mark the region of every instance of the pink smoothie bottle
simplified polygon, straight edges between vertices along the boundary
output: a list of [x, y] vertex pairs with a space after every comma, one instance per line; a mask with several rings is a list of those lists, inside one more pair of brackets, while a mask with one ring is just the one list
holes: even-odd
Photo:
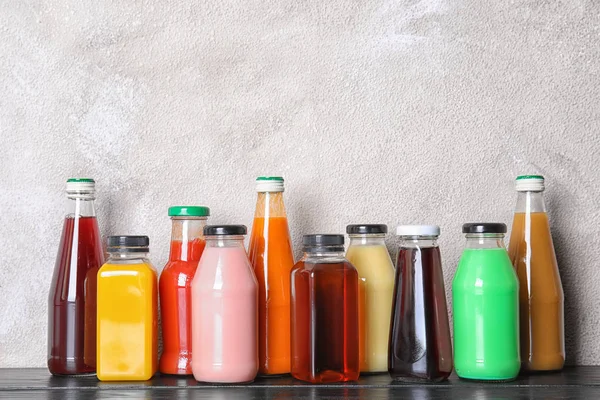
[[192, 290], [192, 371], [196, 380], [204, 382], [221, 383], [242, 383], [254, 381], [258, 370], [258, 284], [244, 247], [244, 235], [248, 232], [244, 225], [209, 225], [204, 228], [206, 246], [191, 284]]

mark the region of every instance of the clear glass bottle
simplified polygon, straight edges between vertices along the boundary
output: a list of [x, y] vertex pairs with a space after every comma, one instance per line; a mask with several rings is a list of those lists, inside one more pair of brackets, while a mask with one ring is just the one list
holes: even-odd
[[454, 362], [456, 374], [464, 379], [505, 381], [514, 379], [518, 374], [520, 365], [519, 338], [518, 280], [509, 258], [504, 243], [505, 223], [469, 223], [463, 225], [463, 231], [466, 235], [466, 247], [460, 259], [453, 283]]
[[107, 241], [108, 259], [98, 272], [97, 314], [97, 376], [100, 381], [110, 381], [148, 380], [156, 373], [158, 365], [158, 296], [156, 271], [148, 259], [149, 247], [149, 238], [145, 236], [110, 236]]
[[209, 207], [199, 206], [175, 206], [169, 208], [168, 213], [172, 221], [172, 230], [169, 259], [160, 276], [159, 287], [163, 344], [163, 350], [159, 364], [159, 371], [164, 374], [183, 375], [192, 375], [191, 361], [192, 357], [191, 308], [191, 284], [205, 246], [203, 231], [210, 212]]
[[204, 228], [206, 246], [192, 282], [192, 346], [193, 350], [192, 369], [195, 379], [202, 382], [223, 383], [242, 383], [254, 381], [258, 370], [258, 284], [244, 247], [244, 236], [248, 229], [243, 225], [209, 225]]
[[390, 321], [393, 295], [394, 267], [385, 243], [385, 235], [387, 231], [387, 226], [383, 224], [366, 224], [362, 225], [347, 225], [346, 230], [350, 239], [350, 243], [346, 253], [346, 258], [357, 270], [359, 278], [359, 313], [360, 347], [359, 355], [361, 366], [361, 372], [372, 373], [387, 372], [388, 366], [388, 348]]
[[259, 286], [259, 373], [263, 375], [285, 374], [290, 372], [290, 273], [294, 263], [292, 248], [287, 219], [283, 198], [284, 184], [283, 177], [258, 177], [256, 188], [258, 195], [256, 208], [248, 252]]
[[564, 296], [543, 196], [544, 187], [544, 178], [539, 175], [522, 175], [516, 179], [517, 201], [509, 246], [509, 254], [519, 280], [520, 326], [520, 340], [522, 368], [527, 371], [551, 371], [563, 369], [565, 359], [564, 328]]
[[353, 265], [344, 258], [344, 235], [305, 235], [303, 238], [304, 256], [293, 268], [291, 276], [291, 355], [292, 359], [291, 374], [297, 379], [313, 383], [346, 382], [358, 379], [360, 370], [359, 359], [358, 274]]
[[68, 212], [65, 218], [62, 234], [49, 293], [48, 320], [48, 344], [47, 363], [49, 371], [55, 375], [69, 375], [90, 374], [96, 372], [96, 277], [98, 270], [104, 261], [104, 257], [94, 204], [95, 194], [95, 183], [93, 179], [83, 178], [72, 178], [67, 181]]
[[440, 227], [432, 225], [404, 225], [397, 227], [397, 234], [401, 240], [398, 253], [395, 284], [392, 323], [389, 352], [389, 372], [392, 378], [402, 380], [422, 380], [434, 382], [445, 380], [451, 373], [453, 365], [451, 340], [440, 251], [437, 242], [440, 232]]

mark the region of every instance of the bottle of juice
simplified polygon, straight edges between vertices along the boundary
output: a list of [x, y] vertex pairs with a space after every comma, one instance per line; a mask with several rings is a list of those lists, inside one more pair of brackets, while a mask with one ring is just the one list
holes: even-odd
[[347, 382], [358, 379], [360, 368], [359, 361], [358, 274], [354, 266], [344, 258], [344, 235], [305, 235], [303, 238], [304, 256], [294, 267], [291, 274], [291, 375], [297, 379], [313, 383]]
[[469, 223], [463, 225], [463, 231], [466, 235], [466, 247], [460, 259], [453, 283], [454, 360], [456, 373], [461, 378], [480, 380], [491, 380], [502, 381], [514, 379], [518, 374], [520, 365], [519, 350], [518, 295], [518, 281], [503, 241], [507, 226], [502, 223]]
[[509, 254], [513, 265], [517, 273], [520, 285], [519, 295], [520, 305], [520, 339], [522, 368], [528, 371], [549, 371], [562, 369], [565, 359], [564, 334], [564, 297], [543, 197], [544, 185], [544, 178], [538, 175], [518, 176], [516, 181], [517, 201], [509, 246]]
[[159, 364], [159, 371], [164, 374], [185, 375], [192, 375], [191, 362], [192, 354], [191, 347], [192, 343], [191, 324], [191, 283], [205, 246], [203, 231], [210, 212], [208, 207], [198, 206], [175, 206], [169, 208], [168, 213], [172, 221], [172, 230], [169, 260], [160, 276], [159, 287], [163, 341], [163, 350]]
[[294, 264], [293, 255], [286, 213], [283, 200], [284, 182], [282, 177], [258, 177], [256, 189], [258, 196], [249, 247], [249, 258], [254, 270], [259, 286], [259, 373], [265, 375], [284, 374], [290, 372], [290, 273]]
[[389, 331], [393, 294], [394, 268], [384, 240], [387, 229], [387, 225], [347, 225], [346, 230], [350, 238], [350, 243], [346, 253], [346, 258], [357, 270], [359, 278], [359, 316], [360, 342], [359, 355], [361, 372], [372, 373], [387, 372]]
[[258, 370], [258, 285], [244, 247], [244, 236], [247, 231], [245, 225], [209, 225], [204, 228], [206, 246], [192, 282], [192, 369], [195, 380], [216, 383], [241, 383], [254, 381]]
[[107, 241], [108, 260], [100, 269], [98, 273], [97, 318], [97, 376], [100, 381], [115, 381], [148, 380], [156, 373], [158, 364], [158, 343], [157, 339], [158, 329], [158, 300], [156, 271], [148, 259], [149, 241], [148, 236], [110, 236]]
[[447, 379], [453, 368], [451, 340], [440, 252], [437, 243], [440, 227], [432, 225], [406, 225], [397, 227], [397, 234], [401, 240], [398, 253], [395, 284], [395, 296], [393, 305], [392, 328], [390, 335], [389, 372], [393, 379], [410, 381], [415, 380], [422, 380], [435, 382]]
[[90, 374], [96, 372], [96, 277], [99, 267], [104, 263], [104, 258], [99, 230], [94, 207], [95, 191], [95, 183], [93, 179], [72, 178], [67, 181], [68, 212], [64, 221], [63, 229], [49, 294], [48, 321], [48, 370], [55, 375], [69, 375]]

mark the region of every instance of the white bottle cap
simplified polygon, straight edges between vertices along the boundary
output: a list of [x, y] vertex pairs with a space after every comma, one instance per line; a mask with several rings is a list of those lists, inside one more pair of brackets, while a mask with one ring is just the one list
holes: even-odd
[[67, 180], [66, 191], [75, 193], [82, 192], [89, 192], [95, 190], [95, 180], [88, 178], [71, 178]]
[[261, 176], [256, 179], [256, 192], [284, 192], [284, 180], [282, 177], [274, 176]]
[[398, 225], [396, 231], [396, 236], [440, 236], [440, 227], [436, 225]]
[[521, 175], [516, 178], [516, 190], [520, 192], [532, 191], [539, 192], [544, 191], [545, 187], [544, 182], [544, 177], [540, 175]]

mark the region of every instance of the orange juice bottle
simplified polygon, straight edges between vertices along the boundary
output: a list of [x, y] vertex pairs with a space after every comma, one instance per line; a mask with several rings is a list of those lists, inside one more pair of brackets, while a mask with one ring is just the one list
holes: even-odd
[[518, 195], [509, 246], [509, 255], [519, 278], [520, 330], [520, 343], [522, 368], [527, 371], [550, 371], [562, 369], [565, 359], [564, 334], [564, 296], [544, 202], [542, 194], [544, 190], [544, 177], [537, 175], [525, 175], [517, 177], [516, 188]]
[[280, 177], [258, 177], [257, 184], [258, 197], [249, 247], [249, 258], [254, 270], [259, 286], [259, 373], [264, 376], [290, 373], [290, 273], [294, 264], [293, 255], [287, 219], [283, 200], [284, 180]]
[[112, 236], [107, 239], [109, 258], [98, 272], [97, 288], [97, 378], [102, 381], [123, 381], [148, 380], [156, 373], [158, 365], [158, 343], [157, 339], [158, 327], [157, 311], [158, 307], [157, 274], [147, 257], [149, 242], [148, 236]]

